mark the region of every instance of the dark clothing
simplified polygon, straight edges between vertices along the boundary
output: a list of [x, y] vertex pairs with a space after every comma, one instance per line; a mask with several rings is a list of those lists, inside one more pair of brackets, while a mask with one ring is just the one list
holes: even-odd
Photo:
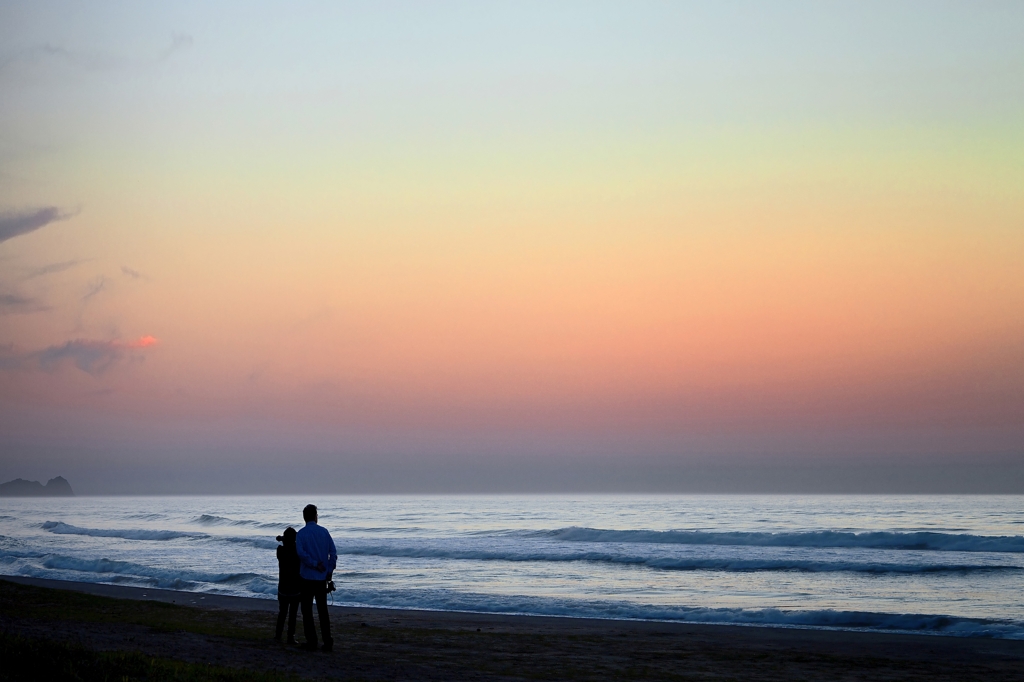
[[281, 639], [286, 617], [288, 618], [288, 642], [293, 641], [296, 627], [296, 619], [301, 597], [301, 586], [302, 580], [299, 574], [299, 560], [294, 541], [289, 542], [286, 535], [285, 543], [277, 547], [277, 557], [279, 564], [279, 580], [278, 587], [279, 613], [276, 629], [276, 639]]
[[281, 640], [282, 635], [286, 618], [288, 623], [287, 642], [293, 643], [296, 629], [296, 621], [300, 603], [300, 596], [279, 596], [279, 613], [277, 621], [275, 640]]
[[277, 547], [277, 557], [279, 565], [278, 597], [298, 597], [301, 592], [301, 579], [299, 573], [299, 558], [296, 551], [296, 546], [294, 542], [287, 542]]
[[310, 580], [302, 579], [302, 585], [301, 602], [305, 640], [308, 647], [315, 648], [317, 643], [316, 628], [313, 621], [312, 607], [314, 599], [316, 600], [321, 632], [324, 644], [329, 649], [333, 643], [331, 635], [330, 621], [327, 606], [326, 580]]

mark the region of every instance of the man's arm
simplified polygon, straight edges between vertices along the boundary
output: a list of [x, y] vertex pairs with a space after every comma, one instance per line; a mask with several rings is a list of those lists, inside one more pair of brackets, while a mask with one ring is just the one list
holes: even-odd
[[332, 574], [336, 567], [338, 555], [337, 554], [336, 547], [330, 534], [328, 532], [327, 537], [329, 547], [328, 562], [328, 572]]
[[300, 534], [296, 539], [296, 552], [302, 564], [315, 570], [316, 568], [316, 561], [312, 555], [308, 551], [305, 546], [304, 539]]

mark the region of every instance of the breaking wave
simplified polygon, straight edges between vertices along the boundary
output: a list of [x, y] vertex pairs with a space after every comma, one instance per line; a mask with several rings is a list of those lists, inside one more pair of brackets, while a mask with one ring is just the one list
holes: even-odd
[[707, 570], [741, 572], [774, 571], [885, 573], [919, 574], [926, 573], [959, 573], [985, 571], [1022, 571], [1024, 566], [1010, 564], [972, 563], [943, 564], [939, 563], [906, 563], [880, 560], [874, 561], [836, 560], [788, 557], [774, 558], [761, 557], [753, 558], [692, 556], [648, 556], [637, 554], [594, 551], [567, 551], [556, 548], [517, 549], [512, 547], [499, 549], [447, 547], [443, 546], [379, 544], [375, 545], [359, 545], [347, 544], [338, 548], [339, 555], [388, 557], [393, 558], [434, 559], [522, 562], [586, 562], [636, 566], [662, 570], [689, 571]]
[[258, 536], [242, 537], [214, 535], [204, 533], [200, 533], [166, 530], [130, 529], [99, 529], [83, 528], [60, 522], [49, 521], [42, 524], [42, 528], [56, 534], [71, 535], [80, 535], [103, 538], [117, 538], [137, 540], [164, 541], [185, 538], [247, 545], [262, 549], [275, 549], [279, 544], [271, 537], [262, 537]]
[[565, 542], [671, 544], [779, 547], [848, 548], [878, 549], [1024, 553], [1024, 536], [987, 536], [933, 532], [870, 532], [818, 531], [796, 532], [713, 532], [674, 530], [666, 531], [636, 530], [613, 530], [579, 527], [568, 527], [549, 531], [536, 531], [527, 534], [537, 537], [544, 537]]
[[56, 534], [81, 535], [95, 537], [120, 538], [135, 540], [148, 540], [163, 541], [189, 537], [205, 537], [197, 534], [176, 531], [162, 530], [130, 529], [95, 529], [78, 527], [61, 522], [48, 521], [42, 524], [42, 528]]
[[276, 591], [276, 582], [266, 576], [252, 572], [226, 573], [210, 573], [185, 569], [156, 568], [133, 562], [113, 560], [106, 558], [95, 559], [79, 558], [51, 554], [44, 557], [37, 565], [29, 564], [22, 567], [20, 574], [47, 577], [48, 571], [69, 571], [81, 574], [91, 574], [94, 580], [120, 582], [140, 580], [154, 587], [190, 591], [221, 587], [239, 588], [246, 592], [257, 594], [268, 594]]
[[279, 529], [283, 530], [288, 524], [271, 523], [261, 522], [249, 519], [235, 520], [225, 517], [215, 515], [203, 514], [191, 521], [201, 525], [220, 525], [243, 526], [265, 529]]
[[277, 541], [271, 538], [249, 537], [209, 536], [209, 539], [213, 541], [219, 541], [237, 544], [247, 545], [261, 549], [275, 549], [280, 545]]
[[214, 515], [202, 514], [202, 515], [192, 520], [192, 522], [204, 525], [222, 525], [230, 522], [229, 518]]

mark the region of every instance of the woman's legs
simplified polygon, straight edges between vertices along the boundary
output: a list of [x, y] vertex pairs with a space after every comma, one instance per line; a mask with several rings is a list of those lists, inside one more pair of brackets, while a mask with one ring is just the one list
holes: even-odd
[[[280, 641], [284, 625], [287, 612], [291, 603], [291, 599], [279, 597], [279, 613], [276, 626], [275, 640]], [[294, 630], [294, 609], [293, 607], [291, 622], [292, 630]]]
[[298, 597], [293, 597], [289, 599], [288, 606], [288, 643], [295, 643], [295, 638], [296, 620], [300, 601]]

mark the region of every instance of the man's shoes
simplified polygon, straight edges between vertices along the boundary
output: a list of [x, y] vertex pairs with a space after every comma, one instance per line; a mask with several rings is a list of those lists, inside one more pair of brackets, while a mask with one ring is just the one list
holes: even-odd
[[318, 651], [318, 646], [316, 642], [306, 642], [299, 647], [305, 651]]
[[325, 642], [321, 648], [322, 651], [328, 653], [332, 652], [333, 648], [333, 642]]
[[299, 646], [299, 644], [297, 641], [294, 637], [290, 637], [287, 641], [286, 643], [291, 646]]

